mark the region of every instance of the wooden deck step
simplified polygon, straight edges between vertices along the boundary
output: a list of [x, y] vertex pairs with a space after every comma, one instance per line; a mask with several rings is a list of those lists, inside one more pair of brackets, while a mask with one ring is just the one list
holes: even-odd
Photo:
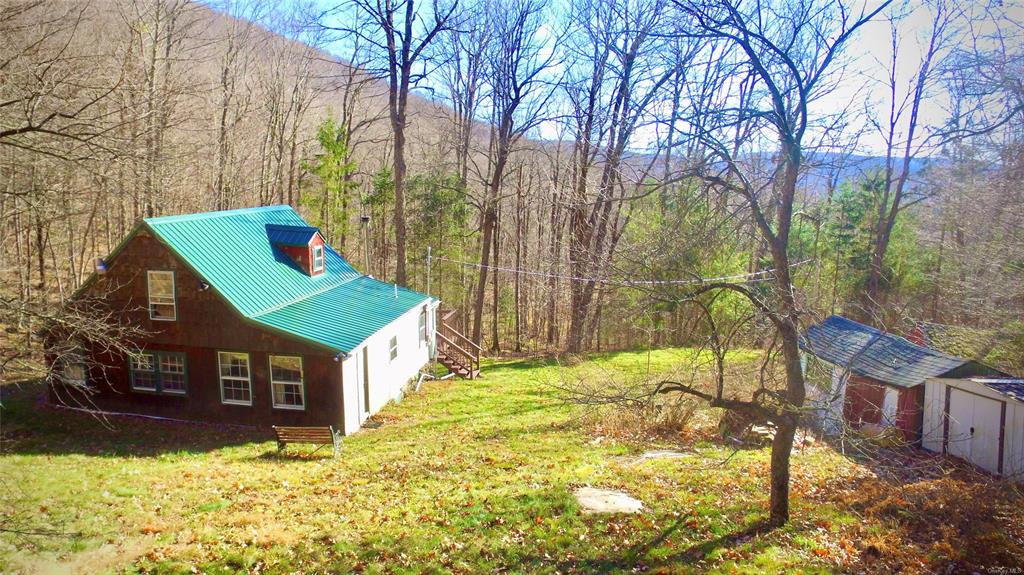
[[442, 353], [438, 353], [437, 358], [438, 362], [445, 366], [449, 371], [464, 379], [474, 379], [480, 375], [480, 369], [471, 369], [453, 358]]
[[437, 343], [436, 360], [443, 365], [452, 373], [464, 379], [474, 379], [480, 375], [480, 347], [463, 334], [453, 328], [446, 320], [450, 319], [455, 312], [450, 312], [442, 316], [437, 333]]

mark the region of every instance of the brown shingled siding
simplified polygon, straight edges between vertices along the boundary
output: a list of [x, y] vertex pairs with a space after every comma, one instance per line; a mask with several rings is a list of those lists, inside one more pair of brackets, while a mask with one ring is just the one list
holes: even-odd
[[[200, 280], [159, 241], [143, 228], [108, 265], [108, 272], [87, 290], [94, 294], [114, 289], [108, 300], [110, 307], [127, 321], [140, 326], [150, 333], [140, 345], [147, 350], [187, 353], [188, 395], [183, 397], [131, 391], [126, 357], [96, 356], [101, 363], [111, 366], [105, 373], [90, 373], [91, 380], [101, 391], [93, 400], [102, 409], [185, 419], [258, 426], [283, 425], [332, 425], [343, 429], [341, 365], [329, 350], [279, 335], [249, 323], [238, 314], [212, 289], [200, 291]], [[276, 409], [272, 407], [269, 377], [269, 358], [270, 354], [302, 356], [306, 407], [304, 411]], [[217, 351], [249, 352], [253, 406], [226, 405], [221, 403], [217, 357]], [[146, 270], [174, 270], [177, 305], [177, 321], [157, 321], [149, 319]]]

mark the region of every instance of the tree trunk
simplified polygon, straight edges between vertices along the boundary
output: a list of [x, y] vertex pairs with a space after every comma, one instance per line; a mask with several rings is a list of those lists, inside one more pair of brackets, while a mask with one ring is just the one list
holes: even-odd
[[475, 288], [474, 313], [472, 335], [473, 342], [480, 346], [482, 334], [482, 321], [483, 311], [490, 258], [492, 239], [495, 223], [496, 215], [492, 207], [489, 203], [485, 209], [482, 224], [481, 253], [479, 275]]
[[518, 188], [517, 186], [516, 219], [515, 269], [514, 284], [514, 351], [519, 354], [522, 350], [521, 285], [522, 281], [520, 272], [522, 268], [523, 234], [524, 230], [523, 222], [524, 214], [522, 180], [522, 168], [520, 165]]
[[796, 428], [795, 417], [787, 417], [776, 423], [776, 431], [772, 443], [771, 453], [770, 488], [770, 506], [769, 525], [777, 527], [786, 523], [789, 519], [790, 456], [792, 451]]
[[[492, 341], [490, 351], [495, 352], [500, 351], [499, 330], [499, 287], [498, 272], [492, 275]], [[492, 259], [495, 266], [499, 265], [500, 214], [501, 213], [497, 213], [495, 220], [494, 232], [492, 235], [492, 242], [493, 254]]]

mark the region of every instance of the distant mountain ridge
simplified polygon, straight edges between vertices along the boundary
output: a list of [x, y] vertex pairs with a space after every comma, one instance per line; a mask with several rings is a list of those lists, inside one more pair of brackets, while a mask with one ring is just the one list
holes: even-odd
[[[808, 156], [806, 164], [808, 168], [802, 183], [805, 190], [820, 194], [826, 193], [829, 188], [829, 182], [834, 181], [836, 186], [846, 182], [852, 182], [862, 179], [872, 172], [885, 170], [886, 156], [850, 154], [841, 154], [833, 152], [820, 152]], [[912, 188], [922, 184], [922, 177], [927, 168], [945, 164], [946, 159], [926, 157], [924, 158], [913, 158], [910, 162], [909, 179], [908, 183]], [[896, 173], [902, 168], [902, 159], [896, 158], [893, 162]]]

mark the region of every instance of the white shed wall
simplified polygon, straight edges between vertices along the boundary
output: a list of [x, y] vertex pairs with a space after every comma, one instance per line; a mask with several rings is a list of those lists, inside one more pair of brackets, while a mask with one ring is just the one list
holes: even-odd
[[[1004, 475], [1024, 484], [1024, 405], [1019, 402], [1009, 402], [1008, 407], [1006, 426], [1007, 432], [1006, 456], [1004, 460]], [[1013, 409], [1008, 409], [1012, 403]]]
[[1024, 481], [1024, 404], [995, 391], [983, 384], [967, 379], [932, 378], [926, 382], [925, 395], [923, 435], [923, 447], [928, 450], [941, 453], [943, 448], [945, 400], [947, 386], [1005, 403], [1006, 407], [1003, 453], [1003, 475], [1018, 481]]
[[849, 372], [842, 368], [825, 362], [816, 358], [807, 358], [815, 363], [815, 370], [828, 369], [828, 381], [822, 381], [824, 378], [820, 372], [812, 373], [808, 372], [807, 398], [813, 420], [817, 426], [825, 435], [832, 436], [840, 434], [844, 426], [843, 417], [843, 410], [846, 387], [849, 377]]
[[898, 412], [898, 405], [900, 394], [900, 390], [892, 386], [886, 385], [884, 391], [882, 410], [881, 425], [890, 427], [896, 425]]
[[[436, 302], [430, 301], [413, 308], [377, 332], [350, 353], [342, 362], [343, 405], [346, 435], [357, 431], [367, 416], [377, 412], [391, 400], [399, 400], [407, 385], [430, 360], [436, 324]], [[368, 414], [363, 411], [363, 381], [359, 375], [365, 347], [367, 352], [370, 388], [369, 399], [370, 409]], [[423, 342], [419, 329], [419, 317], [423, 306], [428, 306], [427, 322], [428, 340]], [[390, 357], [390, 338], [398, 336], [398, 355], [393, 361]]]

